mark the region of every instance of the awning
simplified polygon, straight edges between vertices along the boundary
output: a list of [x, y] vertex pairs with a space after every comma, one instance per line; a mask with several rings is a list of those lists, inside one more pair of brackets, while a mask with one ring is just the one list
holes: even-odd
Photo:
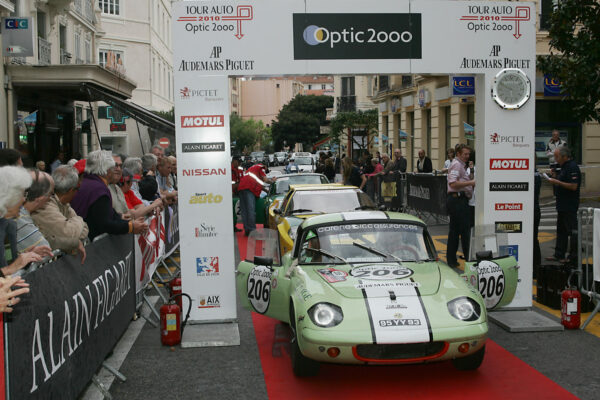
[[314, 151], [320, 146], [324, 144], [329, 142], [331, 139], [331, 137], [327, 137], [317, 142], [312, 146]]
[[103, 101], [120, 110], [120, 111], [150, 128], [156, 129], [168, 134], [175, 135], [175, 125], [171, 122], [132, 102], [126, 101], [110, 93], [92, 85], [84, 84], [81, 85], [81, 91], [88, 94], [91, 101]]

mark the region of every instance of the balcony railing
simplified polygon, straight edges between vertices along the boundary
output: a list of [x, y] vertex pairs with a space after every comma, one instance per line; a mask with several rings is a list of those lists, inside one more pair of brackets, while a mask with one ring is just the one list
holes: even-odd
[[356, 110], [356, 96], [342, 96], [337, 98], [337, 112], [355, 112]]
[[89, 22], [93, 24], [95, 23], [94, 6], [94, 0], [74, 0], [74, 6], [75, 12]]
[[60, 51], [60, 63], [63, 64], [71, 64], [72, 55], [64, 49], [61, 48]]
[[51, 61], [51, 43], [41, 37], [38, 37], [38, 61], [39, 65], [50, 65]]

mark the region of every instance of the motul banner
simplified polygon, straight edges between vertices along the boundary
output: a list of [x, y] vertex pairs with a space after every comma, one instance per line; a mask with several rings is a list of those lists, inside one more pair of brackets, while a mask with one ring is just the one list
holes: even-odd
[[131, 235], [111, 235], [86, 246], [87, 258], [83, 266], [79, 255], [67, 255], [26, 275], [26, 280], [30, 285], [30, 293], [22, 296], [22, 300], [11, 314], [5, 314], [5, 329], [8, 397], [12, 399], [75, 399], [82, 392], [128, 326], [135, 311], [134, 253]]

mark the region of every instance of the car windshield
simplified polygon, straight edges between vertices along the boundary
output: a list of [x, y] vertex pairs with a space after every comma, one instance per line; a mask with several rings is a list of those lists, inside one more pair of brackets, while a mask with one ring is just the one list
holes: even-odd
[[326, 177], [319, 175], [295, 175], [293, 176], [288, 176], [282, 177], [277, 179], [275, 183], [275, 194], [280, 195], [286, 193], [289, 189], [289, 185], [304, 184], [324, 184], [329, 183]]
[[298, 157], [295, 159], [295, 163], [298, 165], [311, 165], [312, 163], [312, 158], [310, 157]]
[[306, 229], [302, 236], [302, 241], [299, 247], [299, 263], [304, 264], [342, 263], [383, 262], [403, 261], [414, 262], [435, 261], [435, 253], [430, 240], [426, 238], [427, 234], [422, 226], [404, 222], [364, 222], [356, 221], [354, 222]]
[[286, 153], [284, 152], [276, 152], [275, 155], [277, 157], [285, 157]]
[[285, 213], [289, 215], [301, 213], [309, 214], [314, 213], [314, 214], [329, 213], [347, 211], [353, 211], [359, 209], [374, 208], [376, 207], [372, 200], [364, 193], [358, 189], [337, 189], [335, 190], [300, 190], [296, 191], [290, 201]]

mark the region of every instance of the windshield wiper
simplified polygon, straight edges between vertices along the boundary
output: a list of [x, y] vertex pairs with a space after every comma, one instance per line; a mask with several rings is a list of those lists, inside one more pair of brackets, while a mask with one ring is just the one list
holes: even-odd
[[386, 253], [382, 251], [369, 246], [367, 246], [358, 242], [355, 241], [351, 244], [358, 247], [371, 252], [372, 253], [379, 255], [385, 258], [392, 258], [399, 262], [400, 263], [402, 263], [402, 260], [396, 256], [395, 255]]
[[317, 248], [306, 248], [305, 251], [310, 251], [318, 253], [326, 256], [332, 258], [336, 258], [342, 261], [343, 263], [348, 264], [348, 262], [343, 258], [337, 255], [333, 254], [321, 249]]
[[369, 209], [373, 210], [377, 209], [377, 207], [368, 205], [363, 205], [355, 208], [354, 210], [364, 210]]

